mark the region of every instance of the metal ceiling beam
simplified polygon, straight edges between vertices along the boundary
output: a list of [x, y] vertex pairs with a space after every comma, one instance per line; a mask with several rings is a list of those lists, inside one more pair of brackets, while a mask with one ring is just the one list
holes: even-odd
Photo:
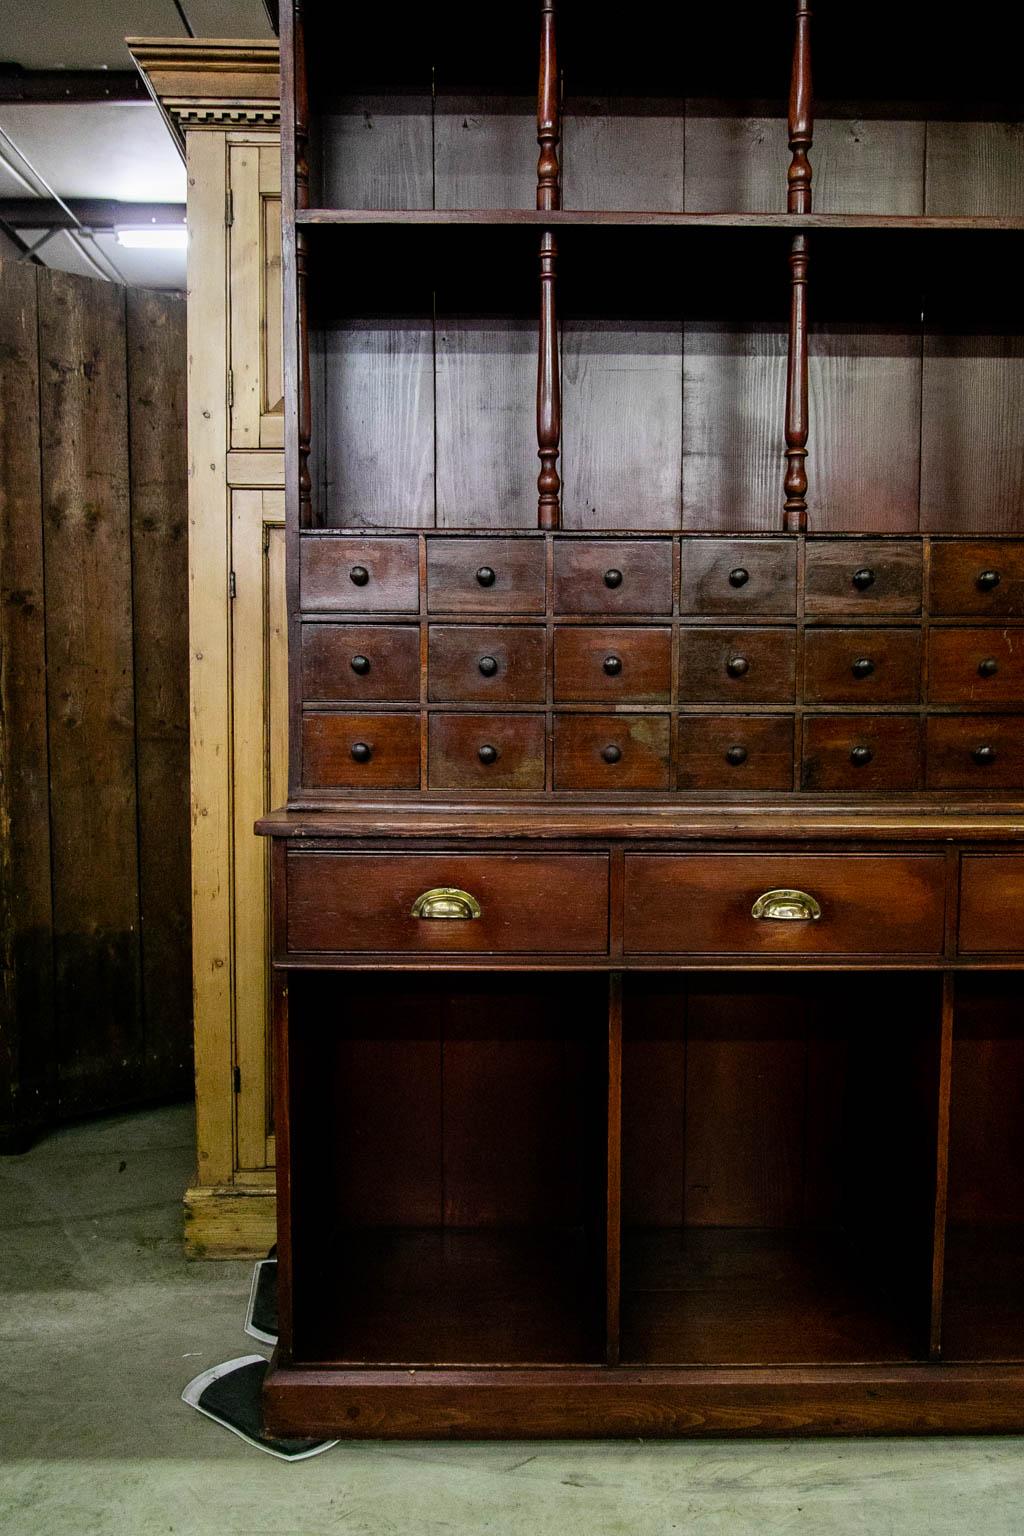
[[16, 228], [42, 229], [85, 228], [94, 231], [110, 231], [119, 226], [153, 225], [159, 227], [184, 225], [186, 209], [184, 203], [141, 203], [96, 199], [67, 199], [60, 202], [41, 197], [36, 198], [0, 199], [0, 221]]
[[43, 104], [136, 103], [149, 100], [145, 85], [135, 71], [93, 70], [30, 70], [11, 62], [0, 62], [0, 105]]

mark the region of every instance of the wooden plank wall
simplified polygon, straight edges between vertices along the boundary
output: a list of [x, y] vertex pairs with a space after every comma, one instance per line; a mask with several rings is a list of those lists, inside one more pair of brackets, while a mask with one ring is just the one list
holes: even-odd
[[191, 969], [189, 937], [187, 555], [185, 424], [185, 304], [180, 296], [130, 290], [24, 264], [0, 264], [0, 670], [3, 966], [0, 1073], [0, 1136], [8, 1149], [23, 1144], [38, 1128], [61, 1119], [187, 1092], [191, 1078]]

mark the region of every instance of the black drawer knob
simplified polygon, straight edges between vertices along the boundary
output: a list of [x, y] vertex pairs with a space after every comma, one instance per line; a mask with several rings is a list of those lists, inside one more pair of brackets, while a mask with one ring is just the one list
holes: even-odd
[[615, 589], [621, 586], [623, 579], [622, 572], [614, 567], [605, 572], [604, 577], [604, 584], [611, 589]]
[[495, 676], [498, 671], [498, 663], [496, 659], [489, 655], [482, 656], [478, 663], [479, 672], [485, 677], [489, 678]]
[[872, 569], [864, 567], [857, 570], [853, 573], [852, 582], [855, 588], [859, 591], [865, 591], [875, 584], [875, 573]]
[[617, 763], [621, 760], [622, 754], [621, 750], [617, 745], [609, 744], [604, 747], [601, 752], [601, 756], [604, 761], [609, 764], [613, 764]]
[[732, 656], [727, 662], [726, 667], [727, 672], [731, 677], [738, 678], [744, 676], [749, 670], [750, 663], [748, 659], [742, 655]]
[[994, 676], [998, 673], [998, 662], [993, 658], [986, 658], [980, 662], [977, 669], [980, 676], [986, 678]]
[[873, 758], [873, 752], [869, 747], [861, 745], [853, 748], [850, 753], [850, 761], [857, 766], [864, 766], [870, 763]]
[[369, 580], [369, 573], [367, 569], [361, 565], [357, 565], [352, 568], [350, 572], [350, 579], [352, 583], [358, 587], [362, 587], [368, 584]]
[[864, 657], [854, 659], [851, 669], [854, 676], [859, 679], [871, 676], [875, 670], [875, 664], [870, 658]]
[[748, 755], [747, 749], [741, 745], [733, 745], [727, 751], [725, 755], [727, 762], [732, 766], [739, 766], [746, 762]]
[[365, 656], [360, 654], [352, 657], [350, 662], [351, 668], [358, 676], [366, 675], [370, 670], [371, 665], [370, 660]]
[[977, 575], [976, 584], [981, 591], [992, 591], [999, 585], [1000, 579], [1000, 572], [997, 570], [984, 570]]
[[996, 759], [997, 754], [994, 748], [989, 745], [980, 745], [972, 750], [972, 757], [975, 763], [981, 766], [986, 766], [992, 764]]
[[351, 756], [358, 763], [364, 763], [369, 762], [372, 756], [372, 750], [371, 746], [363, 742], [355, 742], [351, 748]]
[[749, 573], [745, 568], [739, 567], [730, 571], [728, 579], [731, 586], [735, 588], [742, 588], [749, 580]]
[[606, 674], [610, 676], [616, 676], [620, 674], [622, 670], [622, 662], [620, 656], [613, 654], [606, 656], [603, 662], [603, 669]]
[[496, 578], [494, 570], [488, 566], [482, 566], [476, 572], [476, 580], [479, 585], [486, 588], [493, 586]]
[[485, 744], [478, 749], [478, 757], [481, 763], [485, 765], [490, 765], [497, 761], [499, 755], [498, 751], [493, 745]]

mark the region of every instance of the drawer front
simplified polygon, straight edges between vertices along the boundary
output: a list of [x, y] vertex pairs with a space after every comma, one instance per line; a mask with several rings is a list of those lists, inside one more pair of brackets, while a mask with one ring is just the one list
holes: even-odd
[[663, 790], [669, 788], [670, 728], [668, 717], [655, 715], [580, 715], [555, 716], [555, 756], [554, 777], [556, 789], [595, 789], [606, 791], [641, 789]]
[[419, 719], [417, 714], [325, 712], [304, 715], [302, 721], [302, 782], [310, 788], [418, 788], [420, 781]]
[[303, 536], [300, 541], [300, 595], [302, 610], [331, 610], [361, 612], [391, 611], [398, 612], [417, 612], [419, 607], [418, 542], [411, 538], [382, 539], [369, 537]]
[[[779, 854], [627, 854], [625, 862], [625, 950], [631, 954], [673, 953], [738, 955], [901, 954], [937, 955], [942, 952], [944, 923], [944, 861], [940, 855], [795, 855]], [[751, 915], [759, 896], [781, 889], [805, 893], [817, 902], [821, 916], [815, 919], [782, 920]]]
[[428, 744], [428, 777], [431, 788], [451, 788], [543, 790], [545, 779], [545, 733], [543, 716], [474, 714], [435, 714], [430, 717]]
[[926, 784], [929, 789], [1020, 790], [1024, 782], [1024, 717], [1009, 715], [997, 716], [978, 715], [974, 716], [932, 716], [927, 721]]
[[806, 790], [839, 791], [911, 790], [918, 787], [920, 775], [920, 724], [918, 716], [868, 715], [805, 716], [802, 773], [802, 787]]
[[683, 542], [680, 578], [680, 612], [696, 614], [723, 614], [792, 615], [796, 607], [796, 544], [787, 540], [712, 540], [689, 540]]
[[967, 543], [933, 543], [931, 551], [930, 607], [933, 614], [1024, 617], [1024, 542], [1011, 541], [973, 542]]
[[[287, 948], [290, 953], [372, 952], [427, 953], [607, 953], [608, 942], [608, 860], [605, 854], [569, 855], [494, 855], [455, 853], [413, 853], [354, 854], [291, 850], [287, 862]], [[467, 892], [479, 905], [480, 917], [447, 919], [412, 916], [413, 905], [421, 895], [442, 887]]]
[[989, 628], [933, 629], [929, 636], [929, 698], [934, 703], [1008, 704], [1024, 701], [1024, 630]]
[[876, 629], [859, 627], [843, 629], [808, 629], [805, 633], [805, 678], [804, 697], [806, 702], [846, 704], [915, 703], [920, 697], [921, 651], [920, 631], [905, 629]]
[[545, 548], [543, 540], [486, 538], [428, 539], [427, 554], [428, 606], [432, 612], [522, 614], [544, 613], [545, 607]]
[[302, 627], [301, 656], [303, 698], [308, 701], [418, 702], [420, 693], [419, 626], [359, 625], [307, 623]]
[[962, 953], [1024, 953], [1024, 854], [1003, 855], [967, 854], [962, 857], [959, 929], [959, 948]]
[[554, 695], [556, 700], [650, 703], [668, 702], [671, 688], [671, 631], [667, 629], [611, 628], [594, 629], [574, 626], [561, 628], [556, 632], [554, 654]]
[[684, 717], [679, 721], [677, 785], [680, 790], [791, 790], [793, 786], [794, 727], [791, 716], [737, 716]]
[[672, 546], [669, 541], [613, 540], [566, 540], [556, 542], [554, 552], [554, 603], [556, 611], [562, 613], [602, 613], [669, 614], [672, 609]]
[[681, 629], [680, 637], [679, 699], [684, 703], [793, 703], [795, 691], [795, 631], [781, 628], [715, 628]]
[[543, 628], [528, 626], [431, 625], [429, 632], [428, 690], [430, 700], [509, 703], [543, 703], [545, 698], [545, 634]]
[[859, 613], [914, 614], [920, 613], [922, 589], [922, 554], [920, 544], [885, 541], [828, 540], [808, 543], [805, 572], [805, 612], [813, 616], [844, 615]]

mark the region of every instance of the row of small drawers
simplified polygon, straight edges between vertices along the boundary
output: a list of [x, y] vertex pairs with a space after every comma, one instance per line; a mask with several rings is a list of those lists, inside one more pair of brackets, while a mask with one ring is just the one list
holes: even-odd
[[[420, 697], [420, 633], [416, 625], [305, 623], [302, 634], [302, 696], [308, 702], [418, 702]], [[433, 624], [428, 629], [428, 701], [519, 704], [544, 703], [546, 695], [546, 632], [539, 626]], [[556, 628], [553, 649], [553, 697], [557, 702], [670, 703], [672, 687], [672, 630], [667, 627], [572, 626]], [[677, 697], [680, 703], [792, 703], [797, 695], [797, 631], [791, 627], [704, 627], [680, 629]], [[918, 702], [922, 692], [922, 636], [919, 628], [807, 629], [804, 638], [804, 677], [799, 696], [809, 703], [893, 704]], [[926, 696], [931, 703], [1007, 705], [1024, 700], [1024, 632], [996, 627], [933, 628], [928, 632]]]
[[[671, 719], [666, 713], [563, 714], [554, 715], [553, 786], [556, 791], [688, 790], [792, 790], [795, 720], [787, 714], [681, 716], [678, 720], [675, 784], [672, 780]], [[803, 716], [800, 787], [824, 792], [934, 789], [1017, 790], [1024, 781], [1024, 715], [939, 715], [848, 713]], [[357, 712], [306, 712], [302, 722], [302, 782], [307, 789], [420, 789], [420, 713]], [[428, 714], [427, 776], [429, 788], [543, 791], [546, 779], [545, 715], [436, 712]]]
[[[942, 854], [629, 853], [625, 854], [623, 948], [626, 955], [941, 955], [945, 941], [946, 865]], [[348, 853], [296, 850], [287, 859], [287, 953], [607, 953], [609, 944], [609, 862], [606, 854]], [[958, 949], [965, 954], [1024, 952], [1024, 855], [966, 855], [962, 859]], [[819, 913], [814, 919], [781, 920], [754, 916], [760, 898], [772, 895], [804, 900]], [[456, 914], [441, 921], [430, 919], [430, 911]], [[781, 909], [761, 902], [762, 912]]]
[[[546, 545], [541, 539], [431, 537], [427, 542], [426, 599], [430, 612], [532, 614], [546, 612]], [[673, 543], [670, 539], [570, 539], [555, 540], [553, 562], [554, 612], [653, 615], [674, 611]], [[404, 612], [419, 611], [419, 547], [416, 538], [306, 535], [301, 540], [300, 591], [304, 611]], [[797, 548], [791, 539], [697, 539], [682, 541], [678, 600], [681, 613], [791, 615], [797, 609]], [[921, 611], [924, 565], [922, 544], [912, 541], [824, 539], [807, 544], [804, 583], [805, 611], [812, 616], [863, 614], [913, 615]], [[934, 542], [930, 557], [929, 606], [932, 613], [1024, 615], [1024, 541]]]

